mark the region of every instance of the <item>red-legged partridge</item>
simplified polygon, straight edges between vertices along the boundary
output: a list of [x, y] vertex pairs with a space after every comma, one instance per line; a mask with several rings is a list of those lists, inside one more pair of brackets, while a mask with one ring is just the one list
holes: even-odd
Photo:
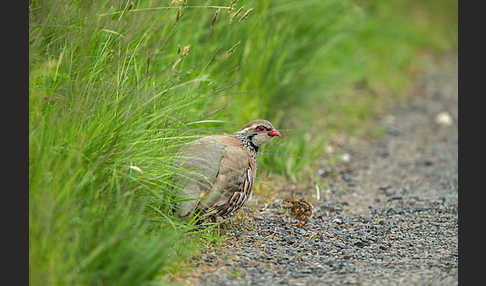
[[240, 131], [230, 134], [206, 136], [183, 146], [177, 156], [175, 166], [181, 168], [179, 172], [178, 198], [180, 202], [176, 205], [176, 210], [179, 217], [190, 217], [199, 209], [204, 217], [211, 217], [216, 220], [220, 217], [230, 216], [237, 210], [243, 206], [250, 196], [254, 185], [257, 168], [257, 153], [260, 146], [269, 141], [275, 136], [281, 136], [268, 120], [255, 120], [245, 125]]

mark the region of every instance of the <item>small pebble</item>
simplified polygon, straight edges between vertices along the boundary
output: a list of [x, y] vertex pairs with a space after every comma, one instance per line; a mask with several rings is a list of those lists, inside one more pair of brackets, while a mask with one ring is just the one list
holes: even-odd
[[445, 112], [438, 113], [435, 119], [435, 122], [440, 125], [444, 126], [448, 126], [452, 125], [453, 121], [451, 116], [449, 113]]
[[351, 155], [349, 153], [346, 153], [342, 154], [340, 158], [341, 158], [341, 161], [346, 162], [350, 162], [351, 158]]
[[327, 145], [325, 148], [325, 152], [328, 154], [330, 154], [334, 153], [335, 150], [334, 149], [331, 145]]
[[337, 224], [342, 224], [343, 222], [341, 219], [337, 218], [332, 221]]

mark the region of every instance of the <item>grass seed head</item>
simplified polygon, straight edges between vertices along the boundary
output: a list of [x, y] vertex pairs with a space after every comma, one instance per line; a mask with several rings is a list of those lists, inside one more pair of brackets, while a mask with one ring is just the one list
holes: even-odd
[[183, 57], [187, 56], [188, 52], [189, 54], [190, 49], [190, 45], [188, 45], [184, 47], [182, 54]]
[[211, 23], [210, 27], [211, 25], [211, 28], [213, 28], [219, 14], [221, 9], [217, 9], [212, 19]]
[[235, 13], [234, 12], [230, 18], [230, 25], [234, 20], [241, 12], [243, 8], [244, 7], [240, 7]]
[[254, 9], [255, 8], [252, 8], [248, 9], [244, 15], [239, 19], [239, 22], [241, 22], [245, 20], [252, 12]]
[[240, 45], [241, 41], [239, 41], [229, 49], [226, 53], [227, 56], [230, 56], [239, 45]]

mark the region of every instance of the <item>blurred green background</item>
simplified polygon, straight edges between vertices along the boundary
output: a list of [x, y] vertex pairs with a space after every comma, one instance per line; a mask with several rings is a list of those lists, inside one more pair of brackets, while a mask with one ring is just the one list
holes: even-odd
[[30, 0], [29, 9], [29, 272], [31, 285], [152, 285], [168, 283], [161, 278], [164, 274], [182, 272], [185, 259], [195, 255], [206, 241], [216, 239], [217, 234], [209, 230], [186, 234], [192, 226], [176, 221], [171, 214], [170, 177], [177, 171], [171, 168], [174, 151], [182, 144], [203, 135], [235, 131], [249, 121], [260, 118], [270, 120], [282, 133], [281, 137], [263, 148], [259, 163], [259, 179], [272, 174], [296, 181], [320, 155], [329, 135], [344, 132], [357, 136], [362, 135], [366, 120], [380, 113], [385, 102], [399, 100], [413, 85], [414, 76], [425, 68], [421, 60], [424, 55], [440, 55], [457, 51], [457, 1], [441, 0], [420, 1], [408, 0], [384, 1], [311, 0], [117, 1], [90, 1]]

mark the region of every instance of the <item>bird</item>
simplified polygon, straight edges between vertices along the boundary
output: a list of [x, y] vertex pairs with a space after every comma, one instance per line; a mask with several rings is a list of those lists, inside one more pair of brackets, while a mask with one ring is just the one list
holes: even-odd
[[298, 222], [294, 225], [301, 228], [307, 224], [312, 216], [313, 212], [313, 208], [311, 204], [303, 199], [298, 199], [294, 196], [290, 196], [283, 199], [282, 203], [282, 207], [288, 210], [290, 216], [298, 220]]
[[275, 137], [281, 135], [268, 120], [257, 119], [246, 124], [239, 130], [230, 134], [222, 134], [206, 136], [186, 144], [182, 146], [175, 158], [175, 166], [178, 170], [176, 178], [176, 202], [175, 212], [179, 218], [192, 218], [197, 213], [199, 218], [208, 219], [217, 222], [224, 218], [231, 216], [247, 202], [253, 191], [257, 170], [257, 156], [259, 148], [264, 144], [269, 142]]

